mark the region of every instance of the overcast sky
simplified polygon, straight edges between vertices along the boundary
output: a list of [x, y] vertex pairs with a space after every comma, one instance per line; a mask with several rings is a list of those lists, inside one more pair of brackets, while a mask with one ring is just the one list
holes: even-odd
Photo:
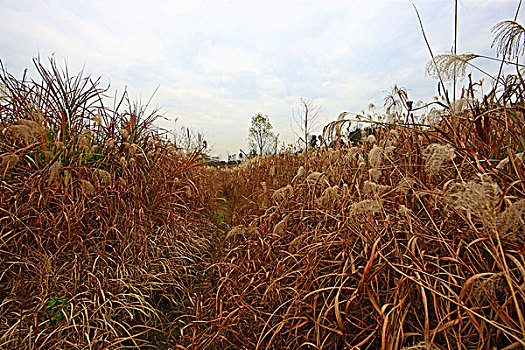
[[[308, 98], [322, 108], [321, 116], [323, 123], [333, 120], [343, 111], [358, 113], [372, 103], [380, 107], [386, 92], [395, 84], [408, 88], [411, 99], [427, 101], [436, 94], [436, 81], [424, 73], [429, 56], [412, 3], [416, 5], [422, 18], [426, 33], [435, 54], [450, 52], [453, 42], [454, 0], [432, 0], [302, 1], [274, 0], [154, 1], [0, 0], [2, 12], [0, 16], [0, 58], [11, 74], [20, 77], [24, 69], [32, 66], [31, 58], [40, 55], [43, 59], [53, 55], [61, 64], [65, 58], [71, 71], [78, 71], [84, 66], [86, 71], [111, 83], [111, 91], [122, 91], [125, 85], [132, 98], [147, 100], [159, 85], [160, 87], [152, 102], [170, 119], [178, 118], [177, 124], [203, 130], [213, 145], [213, 154], [224, 156], [247, 149], [247, 137], [251, 116], [259, 112], [268, 115], [282, 141], [290, 143], [294, 138], [290, 130], [292, 110], [298, 107], [300, 97]], [[458, 53], [471, 52], [493, 56], [491, 27], [499, 21], [513, 18], [519, 1], [459, 0]], [[479, 61], [475, 61], [491, 70], [498, 69]], [[164, 121], [161, 126], [171, 127], [173, 123]]]

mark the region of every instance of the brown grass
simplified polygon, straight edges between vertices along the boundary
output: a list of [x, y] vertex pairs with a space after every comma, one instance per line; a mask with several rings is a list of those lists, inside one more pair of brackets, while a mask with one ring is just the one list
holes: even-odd
[[[143, 348], [174, 344], [181, 334], [172, 327], [195, 296], [202, 264], [209, 259], [209, 242], [214, 239], [213, 228], [203, 213], [207, 198], [195, 185], [199, 176], [193, 167], [201, 161], [198, 153], [182, 157], [164, 141], [152, 125], [153, 118], [137, 111], [130, 102], [127, 110], [111, 112], [99, 103], [101, 91], [86, 78], [64, 76], [52, 62], [50, 71], [37, 61], [43, 79], [42, 83], [20, 81], [4, 72], [2, 81], [14, 98], [1, 105], [0, 134], [1, 177], [0, 190], [0, 315], [0, 349], [92, 349]], [[39, 112], [41, 127], [28, 129], [27, 113], [33, 115], [36, 108]], [[52, 97], [51, 86], [59, 85], [72, 94]], [[80, 101], [68, 101], [72, 109], [65, 109], [61, 101], [75, 94]], [[127, 138], [120, 136], [117, 128], [128, 123]], [[185, 189], [190, 186], [194, 188], [192, 198], [186, 198]], [[98, 115], [99, 123], [91, 126], [90, 115]]]
[[[368, 154], [373, 160], [380, 146], [363, 143], [356, 148], [311, 152], [308, 158], [281, 156], [252, 160], [237, 168], [217, 171], [215, 182], [228, 188], [228, 199], [236, 201], [234, 232], [226, 236], [220, 258], [208, 268], [209, 283], [197, 309], [189, 317], [187, 347], [194, 349], [208, 348], [285, 349], [310, 348], [444, 349], [457, 347], [472, 348], [516, 348], [525, 345], [525, 330], [523, 321], [525, 264], [522, 247], [515, 238], [523, 231], [521, 201], [516, 200], [523, 197], [523, 168], [519, 166], [495, 169], [500, 160], [521, 150], [520, 143], [510, 141], [521, 137], [522, 127], [516, 124], [498, 139], [484, 140], [475, 124], [479, 117], [465, 112], [457, 130], [450, 130], [444, 122], [435, 129], [387, 127], [376, 129], [378, 145], [389, 140], [395, 148], [380, 162], [374, 160], [360, 170], [354, 154]], [[496, 126], [504, 127], [505, 109], [492, 108], [484, 112]], [[504, 152], [497, 153], [486, 142], [505, 143]], [[370, 182], [368, 169], [377, 169], [381, 175], [376, 182]], [[517, 119], [523, 118], [524, 109], [516, 106], [512, 110]], [[297, 168], [305, 164], [307, 175], [297, 176]], [[292, 191], [293, 195], [284, 200], [281, 195]], [[491, 176], [477, 176], [481, 171]]]
[[[335, 146], [309, 150], [307, 154], [255, 157], [235, 167], [217, 168], [207, 165], [199, 152], [181, 154], [153, 125], [155, 114], [124, 99], [115, 112], [102, 106], [102, 91], [92, 79], [68, 76], [52, 63], [49, 70], [36, 61], [42, 83], [18, 80], [3, 71], [2, 83], [11, 98], [1, 99], [0, 122], [0, 349], [115, 349], [119, 348], [198, 349], [331, 349], [346, 348], [379, 349], [518, 348], [525, 346], [524, 292], [525, 278], [524, 216], [525, 172], [523, 167], [525, 106], [509, 91], [466, 110], [447, 115], [433, 126], [376, 124], [362, 140], [345, 146], [340, 141], [344, 118], [329, 125], [326, 142]], [[52, 96], [57, 86], [77, 93]], [[30, 132], [20, 127], [38, 123]]]

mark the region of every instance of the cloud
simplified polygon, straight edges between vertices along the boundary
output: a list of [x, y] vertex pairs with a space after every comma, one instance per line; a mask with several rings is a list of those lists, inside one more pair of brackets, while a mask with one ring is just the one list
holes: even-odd
[[[436, 82], [423, 73], [429, 57], [411, 1], [406, 0], [356, 1], [242, 1], [238, 0], [166, 1], [145, 2], [136, 0], [124, 3], [117, 1], [32, 1], [30, 5], [13, 0], [3, 2], [3, 15], [0, 21], [0, 58], [11, 73], [20, 74], [24, 68], [31, 66], [31, 58], [39, 54], [44, 58], [52, 54], [60, 60], [65, 57], [73, 72], [85, 67], [87, 72], [111, 82], [113, 88], [122, 91], [126, 85], [132, 98], [147, 100], [159, 85], [152, 104], [161, 106], [166, 117], [205, 131], [212, 140], [216, 153], [237, 152], [239, 148], [246, 148], [246, 138], [251, 116], [260, 112], [268, 115], [284, 142], [292, 142], [294, 137], [290, 130], [290, 120], [293, 109], [299, 107], [299, 97], [306, 97], [322, 107], [322, 117], [325, 122], [335, 119], [342, 111], [358, 112], [372, 102], [381, 107], [384, 93], [395, 84], [407, 87], [413, 99], [427, 99], [436, 93]], [[516, 8], [515, 1], [488, 1], [464, 0], [459, 3], [458, 50], [492, 55], [490, 27], [498, 21], [513, 18]], [[453, 41], [453, 1], [415, 1], [435, 54], [449, 52]], [[172, 127], [169, 121], [160, 121], [164, 127]], [[491, 69], [490, 64], [479, 61], [480, 65]]]

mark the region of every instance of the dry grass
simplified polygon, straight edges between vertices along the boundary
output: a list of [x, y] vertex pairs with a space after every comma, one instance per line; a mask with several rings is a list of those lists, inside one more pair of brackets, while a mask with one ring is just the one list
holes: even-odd
[[[516, 239], [523, 234], [523, 166], [512, 156], [522, 151], [522, 126], [509, 121], [523, 119], [524, 107], [514, 106], [508, 108], [492, 107], [476, 115], [465, 111], [457, 130], [451, 130], [444, 121], [434, 129], [388, 127], [376, 128], [377, 144], [364, 142], [352, 148], [318, 150], [310, 153], [308, 158], [281, 156], [254, 159], [237, 168], [218, 171], [215, 182], [228, 188], [228, 196], [237, 203], [231, 232], [225, 237], [221, 256], [207, 270], [210, 281], [197, 309], [192, 313], [185, 345], [192, 349], [210, 348], [283, 349], [312, 348], [434, 349], [463, 348], [519, 348], [525, 345], [525, 325], [523, 321], [525, 269], [523, 242]], [[495, 125], [487, 139], [476, 126], [481, 114]], [[514, 166], [495, 167], [506, 157], [514, 159]], [[359, 165], [356, 154], [368, 154], [366, 165]], [[381, 145], [388, 143], [393, 147], [386, 157]], [[380, 174], [372, 182], [369, 169], [374, 169]]]
[[123, 98], [115, 112], [103, 106], [97, 81], [60, 71], [52, 61], [49, 70], [36, 61], [42, 83], [14, 79], [4, 70], [1, 81], [6, 96], [0, 102], [0, 349], [114, 349], [118, 348], [201, 349], [323, 349], [346, 348], [377, 349], [519, 348], [525, 346], [525, 272], [524, 219], [525, 171], [523, 166], [525, 105], [519, 95], [524, 87], [514, 80], [501, 94], [440, 115], [432, 126], [376, 124], [362, 140], [343, 145], [342, 126], [350, 122], [343, 117], [327, 126], [326, 146], [303, 154], [253, 158], [235, 167], [220, 169], [206, 165], [198, 152], [185, 155], [172, 147], [152, 125], [156, 114]]
[[[50, 70], [36, 62], [43, 79], [42, 83], [17, 80], [5, 72], [2, 81], [13, 98], [1, 104], [0, 135], [1, 174], [0, 195], [0, 296], [0, 349], [83, 349], [146, 348], [175, 343], [180, 334], [171, 327], [193, 297], [193, 290], [198, 286], [200, 267], [209, 257], [209, 242], [213, 237], [213, 228], [203, 214], [205, 198], [196, 187], [190, 199], [185, 191], [199, 179], [194, 167], [200, 162], [198, 153], [183, 157], [165, 143], [152, 125], [153, 117], [144, 114], [145, 108], [130, 103], [123, 111], [111, 112], [101, 104], [101, 89], [88, 78], [67, 76], [52, 63]], [[39, 116], [39, 128], [23, 129], [35, 113]], [[57, 86], [71, 93], [59, 96]], [[122, 127], [127, 131], [124, 136], [117, 131]], [[92, 124], [93, 116], [99, 120]]]

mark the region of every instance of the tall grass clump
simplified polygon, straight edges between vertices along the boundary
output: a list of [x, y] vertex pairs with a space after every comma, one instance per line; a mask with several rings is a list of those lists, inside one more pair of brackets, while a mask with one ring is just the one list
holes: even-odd
[[105, 106], [105, 91], [97, 80], [83, 74], [71, 75], [67, 68], [61, 69], [53, 59], [46, 65], [39, 60], [34, 60], [39, 79], [16, 78], [1, 67], [2, 96], [0, 103], [0, 269], [0, 315], [0, 349], [66, 348], [91, 349], [135, 347], [140, 348], [172, 342], [179, 335], [168, 326], [184, 310], [185, 296], [191, 293], [193, 280], [197, 278], [196, 264], [206, 258], [207, 236], [201, 213], [205, 201], [197, 188], [190, 197], [187, 193], [197, 175], [195, 168], [201, 161], [198, 153], [183, 156], [163, 140], [162, 133], [152, 124], [157, 117], [156, 111], [149, 112], [147, 107], [130, 101], [125, 93], [112, 109]]
[[192, 349], [299, 349], [369, 348], [374, 349], [522, 348], [525, 344], [525, 273], [524, 218], [525, 174], [523, 165], [525, 104], [521, 95], [525, 86], [522, 80], [505, 77], [503, 87], [486, 96], [476, 96], [473, 83], [464, 90], [469, 99], [460, 109], [446, 104], [433, 125], [410, 123], [412, 101], [404, 101], [408, 112], [392, 123], [373, 122], [370, 136], [344, 144], [343, 126], [353, 123], [344, 115], [325, 128], [325, 147], [308, 152], [308, 157], [280, 155], [253, 159], [236, 168], [216, 171], [216, 183], [236, 199], [235, 214], [220, 246], [220, 254], [205, 272], [209, 278], [197, 308], [187, 315], [185, 345]]
[[[164, 140], [153, 124], [157, 114], [123, 97], [112, 109], [104, 107], [104, 88], [83, 74], [71, 76], [52, 61], [48, 67], [35, 60], [41, 81], [15, 78], [3, 70], [0, 79], [0, 296], [0, 348], [101, 349], [126, 348], [233, 349], [515, 349], [525, 347], [525, 168], [525, 100], [521, 66], [515, 62], [516, 74], [492, 76], [493, 91], [484, 96], [470, 80], [459, 100], [449, 100], [443, 81], [460, 78], [480, 55], [432, 56], [429, 72], [439, 78], [442, 100], [425, 117], [413, 114], [418, 110], [405, 89], [396, 86], [385, 100], [386, 115], [350, 119], [346, 112], [325, 127], [320, 146], [301, 153], [252, 158], [237, 166], [218, 168], [204, 162], [199, 152], [182, 152]], [[504, 22], [494, 28], [502, 66], [522, 52], [523, 27]], [[350, 132], [353, 123], [371, 123], [370, 127]]]
[[[525, 267], [522, 233], [523, 229], [523, 167], [513, 155], [522, 151], [519, 143], [509, 143], [501, 153], [474, 153], [470, 145], [453, 145], [451, 131], [410, 127], [379, 127], [376, 134], [379, 145], [386, 142], [394, 130], [397, 136], [394, 150], [379, 163], [377, 159], [378, 145], [359, 144], [359, 154], [370, 155], [361, 168], [356, 159], [347, 157], [348, 148], [312, 151], [307, 161], [308, 173], [297, 176], [303, 160], [278, 156], [257, 160], [258, 165], [246, 164], [241, 168], [221, 171], [232, 193], [237, 193], [237, 212], [229, 233], [225, 236], [221, 254], [207, 271], [210, 281], [198, 309], [188, 316], [190, 332], [185, 344], [192, 348], [314, 348], [421, 348], [444, 349], [452, 347], [477, 348], [511, 348], [524, 346], [525, 329], [523, 324]], [[466, 127], [457, 141], [482, 142], [476, 136], [476, 129]], [[496, 125], [502, 125], [505, 115], [492, 108], [484, 111]], [[499, 169], [495, 167], [507, 156], [515, 159]], [[513, 106], [515, 113], [523, 114], [524, 106]], [[474, 124], [477, 116], [465, 114], [465, 118]], [[376, 169], [379, 175], [372, 180], [369, 169]], [[493, 138], [487, 149], [493, 150], [498, 141]], [[269, 175], [272, 165], [279, 164], [274, 176]], [[493, 133], [505, 132], [494, 128]]]

